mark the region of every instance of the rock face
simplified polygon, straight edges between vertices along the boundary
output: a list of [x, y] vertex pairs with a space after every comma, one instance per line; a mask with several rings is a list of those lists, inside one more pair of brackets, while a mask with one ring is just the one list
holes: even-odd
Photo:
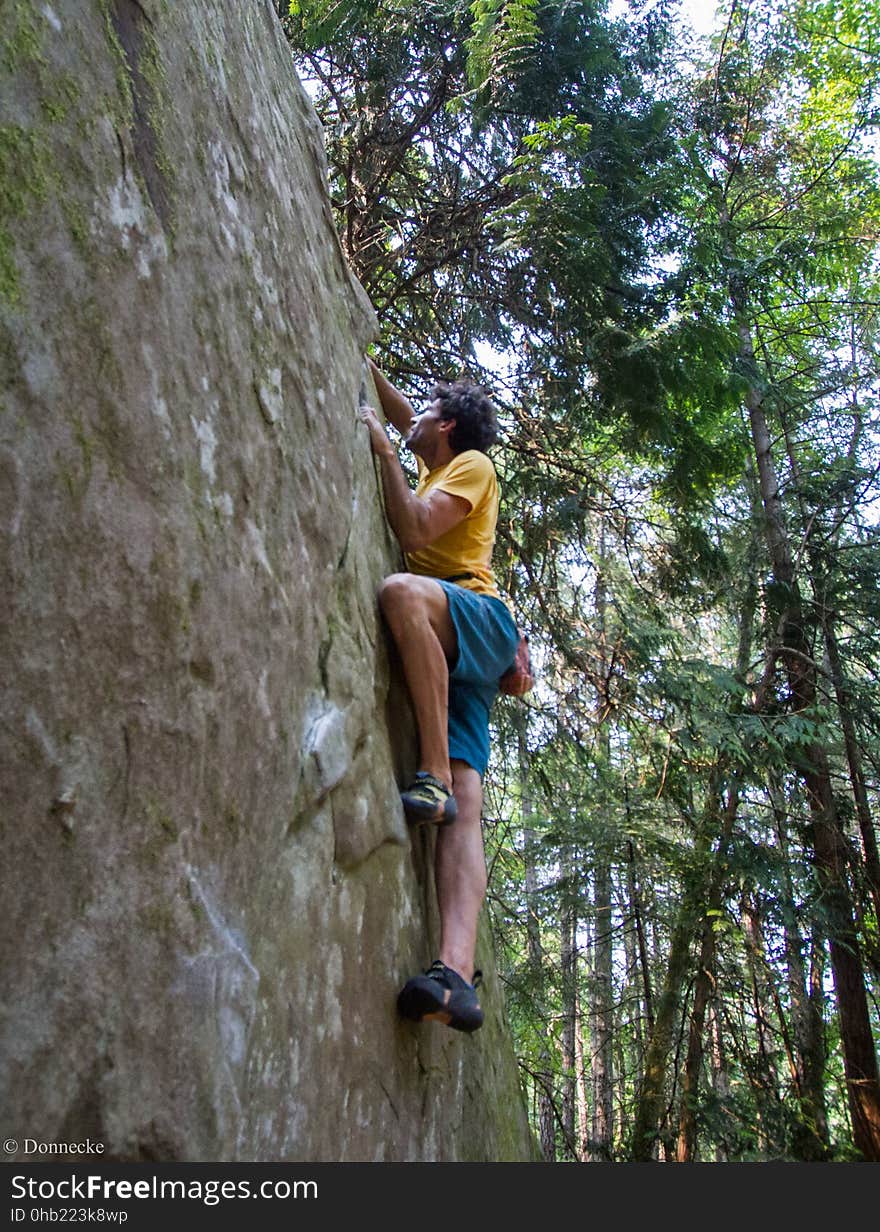
[[412, 763], [412, 721], [376, 615], [376, 583], [397, 566], [365, 430], [355, 421], [373, 312], [345, 265], [330, 216], [320, 127], [296, 76], [269, 2], [174, 4], [162, 0], [19, 0], [5, 4], [0, 63], [0, 599], [2, 610], [2, 1104], [7, 1135], [47, 1142], [98, 1139], [115, 1160], [506, 1160], [530, 1158], [530, 1139], [497, 983], [489, 971], [486, 1027], [473, 1038], [397, 1022], [394, 1001], [401, 980], [434, 957], [431, 837], [407, 834], [394, 782]]

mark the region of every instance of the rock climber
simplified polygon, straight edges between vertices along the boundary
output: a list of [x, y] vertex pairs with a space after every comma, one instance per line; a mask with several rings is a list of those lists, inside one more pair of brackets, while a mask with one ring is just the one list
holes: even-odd
[[383, 411], [418, 461], [418, 486], [412, 491], [390, 438], [373, 409], [363, 404], [358, 413], [369, 430], [372, 449], [380, 464], [387, 519], [404, 552], [408, 571], [390, 575], [381, 585], [378, 602], [400, 654], [419, 732], [419, 770], [400, 798], [409, 822], [438, 824], [435, 876], [441, 927], [439, 957], [426, 972], [407, 981], [398, 998], [398, 1013], [414, 1021], [437, 1021], [467, 1033], [480, 1027], [484, 1019], [476, 991], [480, 973], [474, 971], [477, 922], [488, 884], [481, 828], [482, 780], [489, 760], [489, 716], [500, 678], [514, 661], [519, 635], [511, 613], [499, 594], [490, 565], [500, 501], [495, 469], [486, 451], [494, 444], [498, 432], [494, 405], [480, 387], [465, 381], [437, 384], [426, 407], [417, 415], [408, 399], [368, 360]]

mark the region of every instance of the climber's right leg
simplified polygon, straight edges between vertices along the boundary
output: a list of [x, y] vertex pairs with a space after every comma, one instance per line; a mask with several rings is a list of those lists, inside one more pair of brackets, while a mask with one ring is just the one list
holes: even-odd
[[448, 701], [449, 665], [457, 657], [457, 641], [444, 588], [434, 579], [400, 572], [385, 579], [379, 590], [379, 604], [400, 653], [418, 727], [420, 748], [419, 771], [415, 781], [402, 797], [410, 820], [451, 822], [456, 814], [448, 747]]

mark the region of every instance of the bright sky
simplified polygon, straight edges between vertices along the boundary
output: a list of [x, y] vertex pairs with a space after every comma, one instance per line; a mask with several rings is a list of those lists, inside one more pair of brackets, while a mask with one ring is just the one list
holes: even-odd
[[687, 18], [697, 33], [704, 35], [711, 34], [720, 23], [721, 19], [726, 17], [729, 6], [722, 7], [719, 17], [719, 7], [714, 0], [682, 0], [680, 8], [683, 17]]
[[[712, 33], [721, 20], [717, 15], [719, 6], [715, 0], [680, 0], [680, 11], [683, 18], [689, 22], [698, 34], [705, 35]], [[611, 0], [609, 7], [609, 14], [614, 16], [625, 11], [629, 6], [626, 0]], [[722, 17], [726, 16], [728, 6], [721, 5]], [[652, 6], [649, 2], [643, 10], [643, 14], [649, 12]]]

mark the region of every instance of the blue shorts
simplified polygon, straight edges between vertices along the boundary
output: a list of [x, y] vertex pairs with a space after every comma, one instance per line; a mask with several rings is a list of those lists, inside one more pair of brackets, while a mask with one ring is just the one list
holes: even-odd
[[500, 599], [476, 593], [453, 583], [436, 579], [446, 592], [450, 613], [457, 637], [458, 655], [450, 670], [448, 712], [449, 758], [464, 761], [484, 776], [489, 760], [489, 714], [498, 689], [498, 680], [513, 663], [519, 639], [518, 630], [508, 608]]

